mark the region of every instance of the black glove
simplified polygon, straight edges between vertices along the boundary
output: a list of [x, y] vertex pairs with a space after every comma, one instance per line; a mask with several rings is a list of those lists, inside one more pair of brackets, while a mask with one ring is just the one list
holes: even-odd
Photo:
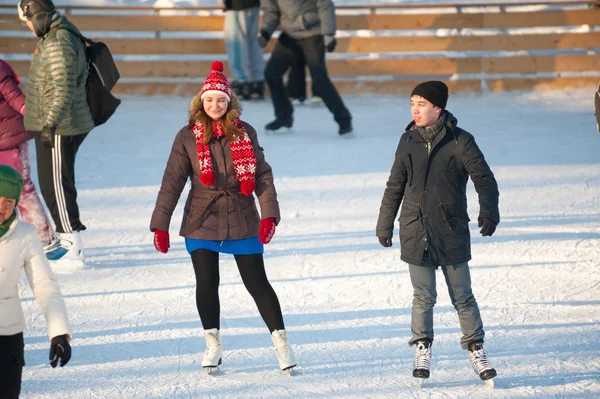
[[483, 217], [478, 219], [478, 227], [482, 227], [481, 228], [480, 232], [482, 236], [492, 236], [494, 233], [496, 229], [496, 225], [497, 225], [494, 221], [488, 218]]
[[270, 35], [266, 32], [267, 31], [261, 30], [259, 34], [257, 39], [259, 44], [262, 48], [266, 47], [266, 46], [270, 39]]
[[327, 51], [328, 52], [332, 52], [334, 51], [337, 44], [337, 42], [334, 36], [332, 35], [325, 35], [324, 38], [325, 47]]
[[391, 247], [392, 245], [392, 238], [382, 237], [378, 237], [380, 244], [384, 247]]
[[41, 141], [44, 145], [45, 147], [50, 148], [54, 148], [54, 139], [56, 128], [57, 127], [52, 127], [44, 126], [40, 134]]
[[67, 339], [67, 335], [61, 335], [52, 338], [51, 343], [49, 356], [50, 364], [54, 369], [59, 362], [60, 358], [60, 367], [66, 366], [71, 357], [71, 347]]

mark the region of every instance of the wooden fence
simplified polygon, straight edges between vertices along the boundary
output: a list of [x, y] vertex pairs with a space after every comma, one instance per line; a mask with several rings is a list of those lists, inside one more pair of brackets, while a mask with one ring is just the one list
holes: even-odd
[[[441, 79], [448, 83], [452, 91], [491, 91], [578, 87], [593, 87], [600, 79], [600, 0], [551, 3], [514, 3], [482, 5], [419, 5], [338, 7], [338, 45], [333, 55], [328, 55], [327, 66], [336, 86], [344, 93], [407, 93], [417, 82], [427, 79]], [[214, 59], [226, 60], [224, 42], [222, 37], [223, 15], [219, 9], [205, 7], [168, 9], [133, 7], [69, 7], [57, 7], [86, 34], [108, 43], [117, 59], [122, 78], [114, 90], [118, 93], [143, 94], [173, 94], [188, 95], [197, 92]], [[0, 6], [0, 57], [7, 59], [21, 76], [27, 76], [30, 58], [37, 41], [18, 20], [15, 6]], [[272, 40], [264, 52], [271, 51], [276, 40]]]

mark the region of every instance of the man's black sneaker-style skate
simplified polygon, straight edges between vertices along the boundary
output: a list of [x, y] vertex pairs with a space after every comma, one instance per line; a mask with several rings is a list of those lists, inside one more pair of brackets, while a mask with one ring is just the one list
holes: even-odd
[[497, 376], [496, 370], [490, 365], [483, 348], [483, 342], [479, 341], [475, 341], [468, 344], [468, 356], [471, 363], [476, 374], [478, 374], [482, 381], [486, 381], [491, 379]]
[[284, 119], [276, 119], [273, 121], [265, 125], [265, 129], [269, 131], [276, 131], [282, 128], [283, 127], [291, 128], [293, 124], [293, 117], [289, 117]]
[[339, 122], [339, 135], [344, 135], [352, 132], [353, 130], [352, 124], [351, 120], [344, 120]]
[[414, 364], [413, 377], [423, 379], [429, 378], [430, 374], [431, 361], [432, 353], [431, 349], [432, 341], [428, 339], [423, 339], [416, 342], [416, 348]]

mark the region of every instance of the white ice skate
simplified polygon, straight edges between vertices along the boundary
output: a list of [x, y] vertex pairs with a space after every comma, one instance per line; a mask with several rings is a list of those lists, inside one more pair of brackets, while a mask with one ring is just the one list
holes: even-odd
[[219, 371], [219, 367], [222, 363], [222, 346], [221, 342], [220, 333], [216, 328], [212, 328], [214, 329], [204, 330], [206, 342], [206, 350], [202, 362], [202, 367], [206, 370], [208, 374], [214, 374]]
[[487, 359], [486, 355], [484, 351], [482, 342], [471, 342], [468, 346], [468, 356], [471, 363], [476, 374], [483, 380], [486, 385], [490, 387], [494, 387], [494, 383], [493, 379], [497, 374], [496, 370], [491, 366]]
[[44, 248], [45, 253], [48, 260], [51, 261], [51, 267], [56, 272], [70, 272], [81, 269], [83, 268], [85, 259], [83, 251], [83, 245], [81, 235], [77, 232], [70, 233], [58, 233], [57, 240]]
[[296, 365], [296, 361], [295, 356], [291, 347], [289, 344], [288, 339], [287, 332], [284, 330], [276, 330], [272, 332], [272, 337], [276, 352], [279, 363], [280, 368], [285, 374], [292, 375], [292, 370]]
[[430, 377], [430, 369], [431, 365], [432, 351], [431, 347], [432, 343], [430, 339], [424, 339], [417, 341], [416, 346], [415, 358], [414, 362], [413, 377], [417, 378], [419, 386], [422, 385], [424, 380]]

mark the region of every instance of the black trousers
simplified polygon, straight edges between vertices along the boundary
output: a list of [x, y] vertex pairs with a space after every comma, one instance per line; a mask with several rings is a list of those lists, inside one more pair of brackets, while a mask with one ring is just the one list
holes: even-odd
[[[267, 278], [262, 254], [255, 254], [251, 255], [234, 255], [244, 285], [254, 300], [262, 317], [270, 332], [284, 329], [282, 313], [277, 296]], [[219, 253], [203, 249], [192, 251], [191, 256], [196, 278], [196, 303], [204, 330], [216, 328], [220, 330], [220, 304], [218, 292], [220, 278], [219, 273]]]
[[0, 336], [0, 399], [18, 399], [20, 394], [22, 377], [22, 372], [24, 365], [24, 346], [23, 333], [10, 336]]
[[[306, 62], [302, 53], [297, 53], [293, 62], [292, 63], [288, 77], [286, 88], [289, 99], [298, 99], [303, 100], [307, 98], [306, 85]], [[311, 87], [312, 96], [319, 96], [317, 89], [313, 83]]]
[[277, 119], [285, 119], [293, 115], [293, 107], [283, 83], [283, 76], [286, 72], [297, 60], [297, 54], [301, 52], [309, 69], [314, 87], [318, 88], [318, 93], [338, 123], [342, 121], [349, 121], [351, 117], [350, 113], [344, 104], [337, 90], [332, 83], [328, 75], [325, 63], [325, 49], [323, 35], [317, 35], [296, 40], [283, 32], [279, 38], [265, 69], [265, 78], [270, 91]]
[[58, 233], [68, 233], [87, 229], [80, 221], [79, 208], [77, 202], [77, 191], [75, 185], [75, 160], [78, 149], [87, 136], [87, 133], [74, 136], [68, 136], [54, 135], [54, 148], [48, 148], [41, 143], [40, 135], [36, 134], [35, 138], [38, 174], [40, 190], [54, 222]]

